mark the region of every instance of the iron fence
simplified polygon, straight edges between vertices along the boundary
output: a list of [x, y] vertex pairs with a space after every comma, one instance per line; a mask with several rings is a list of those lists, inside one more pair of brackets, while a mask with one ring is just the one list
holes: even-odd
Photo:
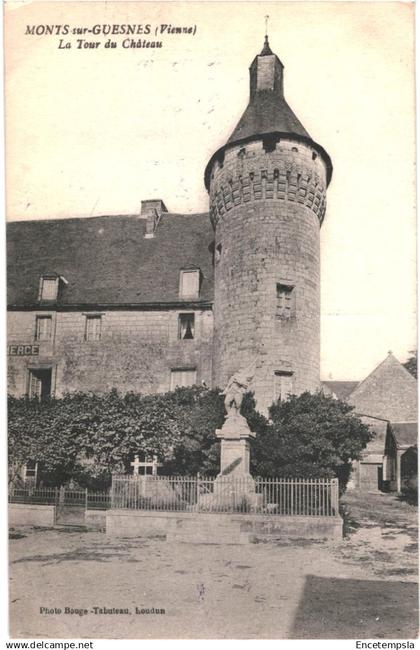
[[40, 488], [26, 487], [24, 488], [10, 487], [8, 498], [10, 503], [22, 503], [31, 504], [50, 505], [54, 505], [58, 502], [59, 488]]
[[102, 510], [107, 509], [111, 507], [111, 494], [104, 492], [90, 492], [87, 490], [76, 490], [65, 487], [57, 488], [37, 488], [29, 486], [21, 487], [10, 486], [8, 499], [10, 503], [20, 503], [46, 505], [50, 505], [71, 506], [80, 508]]
[[228, 512], [249, 513], [251, 512], [272, 515], [332, 516], [338, 515], [338, 479], [257, 478], [245, 477], [236, 478], [226, 477], [211, 478], [176, 476], [140, 476], [114, 475], [111, 492], [111, 508], [117, 508], [156, 511], [182, 511], [215, 513]]
[[111, 493], [95, 493], [87, 492], [87, 499], [86, 506], [88, 510], [93, 509], [100, 510], [109, 509], [111, 506]]

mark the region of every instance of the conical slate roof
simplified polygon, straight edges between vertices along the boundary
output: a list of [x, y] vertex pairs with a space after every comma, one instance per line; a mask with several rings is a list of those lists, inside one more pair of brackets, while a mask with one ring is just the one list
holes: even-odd
[[260, 135], [276, 132], [287, 134], [294, 135], [311, 139], [312, 138], [295, 115], [283, 96], [281, 96], [265, 93], [257, 93], [253, 100], [251, 100], [232, 134], [228, 140], [227, 144], [232, 144], [238, 141]]
[[226, 143], [214, 153], [205, 170], [205, 186], [209, 188], [211, 171], [214, 160], [223, 158], [225, 148], [235, 144], [243, 143], [259, 137], [271, 134], [275, 136], [290, 138], [305, 142], [316, 149], [325, 161], [327, 169], [327, 185], [330, 181], [332, 172], [332, 166], [330, 158], [326, 151], [318, 144], [314, 142], [285, 99], [283, 89], [283, 71], [284, 67], [278, 56], [273, 53], [270, 47], [266, 36], [264, 46], [260, 54], [255, 57], [250, 67], [250, 99], [247, 107], [230, 137]]
[[[253, 61], [250, 67], [250, 101], [238, 124], [227, 142], [229, 144], [258, 135], [262, 135], [275, 132], [310, 138], [309, 134], [298, 119], [286, 101], [283, 92], [283, 65], [279, 58], [272, 52], [266, 35], [262, 51]], [[269, 66], [261, 73], [259, 69], [261, 63]]]

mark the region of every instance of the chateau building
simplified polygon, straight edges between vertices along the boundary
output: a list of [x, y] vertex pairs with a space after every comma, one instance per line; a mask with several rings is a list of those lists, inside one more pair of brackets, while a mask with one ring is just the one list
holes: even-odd
[[332, 175], [331, 161], [325, 150], [312, 139], [284, 99], [282, 62], [270, 49], [267, 37], [262, 51], [250, 65], [250, 102], [228, 141], [213, 154], [205, 170], [205, 184], [209, 194], [209, 214], [172, 214], [161, 200], [144, 200], [138, 215], [9, 222], [8, 228], [8, 292], [9, 391], [15, 395], [57, 396], [69, 391], [106, 391], [114, 387], [121, 391], [162, 392], [184, 385], [224, 386], [232, 373], [247, 367], [252, 368], [252, 385], [260, 409], [264, 410], [276, 399], [285, 399], [288, 394], [317, 389], [320, 385], [320, 228], [326, 212], [326, 190]]

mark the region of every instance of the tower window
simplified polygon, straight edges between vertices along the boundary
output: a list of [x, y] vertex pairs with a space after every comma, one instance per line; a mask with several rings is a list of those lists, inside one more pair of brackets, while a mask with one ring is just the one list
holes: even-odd
[[287, 285], [278, 283], [276, 286], [277, 299], [276, 312], [276, 318], [286, 320], [291, 318], [294, 314], [294, 287], [291, 285]]
[[178, 321], [178, 338], [182, 340], [189, 340], [194, 339], [195, 336], [194, 331], [195, 317], [194, 313], [186, 313], [184, 314], [179, 314]]
[[35, 336], [35, 340], [40, 341], [46, 341], [51, 339], [52, 325], [52, 316], [36, 316]]
[[312, 155], [312, 160], [316, 160], [317, 158], [317, 153], [313, 152]]
[[59, 276], [42, 276], [40, 279], [39, 300], [44, 301], [53, 301], [57, 300], [58, 295], [59, 283]]
[[263, 137], [262, 141], [264, 152], [269, 153], [275, 151], [277, 142], [279, 141], [279, 137], [275, 135], [268, 135]]
[[101, 331], [102, 319], [101, 315], [86, 315], [85, 332], [85, 341], [96, 341], [100, 340], [101, 336]]
[[220, 260], [222, 252], [222, 244], [220, 243], [216, 246], [215, 251], [215, 261], [217, 262]]
[[196, 384], [196, 376], [197, 374], [196, 369], [172, 369], [171, 372], [171, 379], [170, 390], [174, 390], [178, 387], [187, 387]]
[[193, 299], [199, 297], [200, 281], [200, 269], [194, 269], [192, 270], [182, 270], [180, 273], [180, 298], [185, 299]]
[[274, 375], [274, 393], [273, 397], [275, 402], [280, 401], [286, 401], [293, 392], [293, 374], [289, 372], [276, 371]]

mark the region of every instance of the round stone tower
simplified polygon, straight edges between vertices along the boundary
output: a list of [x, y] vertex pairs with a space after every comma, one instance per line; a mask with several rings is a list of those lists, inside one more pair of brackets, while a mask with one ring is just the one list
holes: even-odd
[[250, 65], [250, 99], [249, 104], [227, 143], [212, 156], [205, 170], [205, 182], [210, 198], [210, 217], [215, 230], [215, 272], [213, 385], [223, 387], [234, 372], [250, 366], [255, 375], [250, 388], [255, 392], [258, 408], [264, 412], [276, 399], [287, 399], [287, 395], [317, 390], [320, 380], [320, 229], [326, 211], [326, 190], [332, 175], [331, 161], [325, 150], [312, 139], [287, 104], [283, 92], [283, 64], [271, 50], [266, 36], [263, 50]]

